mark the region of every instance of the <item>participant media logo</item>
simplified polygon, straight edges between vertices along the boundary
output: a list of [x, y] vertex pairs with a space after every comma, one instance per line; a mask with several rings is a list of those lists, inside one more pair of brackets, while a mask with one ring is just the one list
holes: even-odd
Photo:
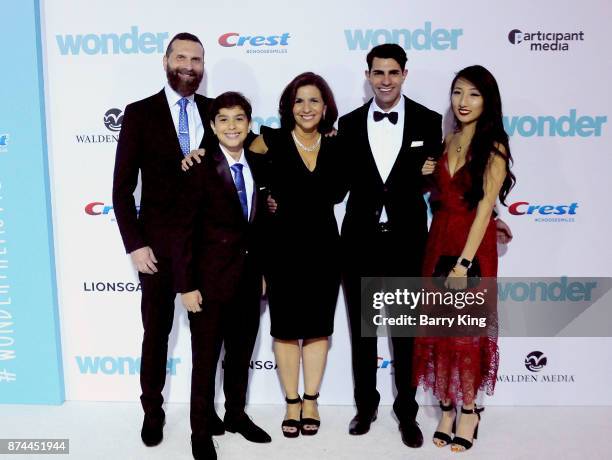
[[105, 112], [102, 118], [103, 123], [107, 130], [112, 133], [102, 133], [76, 134], [75, 137], [77, 144], [113, 144], [118, 142], [119, 136], [119, 132], [121, 128], [123, 119], [123, 111], [118, 108], [111, 108]]
[[504, 127], [509, 136], [533, 137], [531, 136], [543, 137], [548, 136], [553, 137], [557, 136], [562, 137], [601, 137], [603, 130], [603, 126], [607, 121], [607, 116], [603, 115], [589, 116], [591, 115], [578, 115], [578, 110], [572, 107], [567, 115], [556, 116], [552, 115], [532, 115], [504, 116], [503, 121]]
[[578, 202], [564, 203], [560, 204], [556, 203], [531, 203], [527, 201], [518, 201], [508, 206], [508, 210], [511, 215], [518, 216], [531, 216], [535, 222], [558, 222], [569, 223], [574, 222], [579, 208]]
[[165, 52], [165, 42], [169, 36], [168, 32], [155, 33], [147, 32], [141, 33], [137, 26], [132, 26], [129, 32], [121, 33], [116, 33], [64, 35], [56, 35], [56, 39], [59, 51], [61, 55], [80, 55], [82, 52], [88, 55], [129, 54], [146, 54], [161, 53]]
[[229, 32], [221, 35], [218, 39], [218, 44], [223, 47], [227, 48], [231, 48], [235, 47], [240, 49], [244, 49], [247, 54], [256, 54], [260, 53], [269, 54], [285, 54], [289, 45], [290, 34], [286, 32], [280, 34], [272, 35], [242, 34], [235, 32]]
[[534, 32], [524, 32], [519, 29], [513, 29], [508, 34], [508, 39], [511, 44], [516, 45], [524, 43], [529, 46], [530, 51], [568, 51], [570, 47], [570, 42], [584, 41], [584, 31], [574, 32], [563, 32], [559, 31], [551, 32], [544, 32], [540, 31]]
[[539, 372], [544, 369], [547, 363], [547, 357], [540, 351], [533, 351], [526, 356], [525, 361], [525, 365], [528, 370], [532, 372]]
[[364, 51], [381, 44], [392, 43], [402, 46], [405, 50], [428, 51], [434, 51], [457, 50], [459, 39], [463, 34], [463, 29], [459, 28], [448, 29], [442, 28], [434, 28], [431, 22], [427, 20], [421, 28], [413, 29], [348, 29], [344, 30], [344, 34], [348, 49], [352, 51], [359, 50]]
[[0, 153], [7, 153], [8, 151], [8, 147], [9, 139], [10, 137], [8, 133], [0, 133]]

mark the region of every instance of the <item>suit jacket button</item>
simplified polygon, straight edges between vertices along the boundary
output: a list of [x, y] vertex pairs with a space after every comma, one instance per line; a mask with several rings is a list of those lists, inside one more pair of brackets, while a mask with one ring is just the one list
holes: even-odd
[[375, 211], [375, 216], [378, 217], [380, 216], [380, 211], [378, 210]]

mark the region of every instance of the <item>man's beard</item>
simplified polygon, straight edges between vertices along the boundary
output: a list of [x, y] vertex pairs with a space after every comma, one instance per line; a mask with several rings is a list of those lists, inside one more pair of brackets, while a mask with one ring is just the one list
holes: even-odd
[[[203, 73], [199, 74], [192, 70], [190, 71], [184, 70], [182, 71], [177, 68], [171, 68], [169, 65], [166, 72], [167, 74], [167, 78], [170, 85], [177, 93], [184, 97], [194, 94], [198, 88], [203, 78]], [[185, 80], [180, 77], [180, 72], [184, 75], [188, 75], [195, 77], [189, 81]]]

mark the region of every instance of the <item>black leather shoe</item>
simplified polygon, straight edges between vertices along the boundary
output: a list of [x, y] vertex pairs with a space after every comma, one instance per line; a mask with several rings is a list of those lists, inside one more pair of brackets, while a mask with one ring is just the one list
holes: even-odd
[[216, 411], [213, 411], [213, 412], [210, 425], [211, 429], [211, 432], [213, 436], [219, 436], [224, 434], [225, 432], [225, 427], [223, 422], [219, 416], [217, 415]]
[[418, 424], [414, 419], [402, 420], [399, 425], [399, 429], [401, 433], [401, 437], [404, 444], [409, 447], [414, 448], [420, 448], [423, 444], [423, 436]]
[[213, 441], [211, 437], [195, 439], [193, 436], [191, 441], [192, 450], [192, 454], [195, 460], [216, 460], [217, 456], [215, 448]]
[[224, 418], [225, 429], [231, 433], [240, 433], [246, 440], [257, 443], [267, 443], [271, 442], [271, 437], [261, 428], [255, 424], [253, 422], [246, 414], [242, 419], [234, 420]]
[[349, 434], [354, 435], [362, 435], [366, 433], [370, 430], [371, 423], [375, 421], [377, 417], [377, 410], [370, 413], [358, 412], [351, 421], [349, 425]]
[[165, 423], [165, 415], [164, 411], [160, 409], [162, 411], [158, 414], [153, 415], [149, 414], [145, 414], [141, 431], [141, 438], [144, 444], [148, 447], [152, 447], [160, 444], [163, 439], [163, 427]]

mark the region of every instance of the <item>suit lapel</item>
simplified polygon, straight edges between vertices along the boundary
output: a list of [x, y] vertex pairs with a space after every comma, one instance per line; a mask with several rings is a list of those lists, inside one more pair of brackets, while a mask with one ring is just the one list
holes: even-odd
[[373, 170], [380, 183], [383, 183], [383, 180], [378, 169], [371, 147], [368, 134], [368, 117], [369, 109], [373, 99], [369, 99], [371, 100], [362, 106], [362, 112], [359, 117], [359, 125], [356, 131], [361, 138], [357, 145], [365, 145], [366, 155], [365, 159], [368, 169]]
[[159, 129], [158, 134], [160, 139], [167, 147], [168, 151], [175, 152], [180, 158], [184, 158], [181, 150], [178, 138], [164, 89], [162, 89], [157, 95], [156, 101], [157, 105], [157, 112], [161, 115], [155, 119], [159, 119]]
[[204, 129], [204, 134], [198, 148], [203, 148], [206, 140], [208, 136], [215, 136], [210, 126], [210, 122], [208, 118], [208, 113], [210, 106], [210, 99], [200, 95], [195, 94], [195, 98], [196, 106], [198, 110]]
[[[224, 155], [218, 147], [213, 153], [212, 157], [215, 163], [216, 172], [220, 178], [224, 188], [233, 203], [234, 211], [239, 213], [242, 218], [244, 218], [242, 207], [236, 186], [228, 163]], [[251, 208], [251, 212], [249, 218], [249, 222], [254, 216], [255, 200], [253, 199]], [[254, 183], [254, 193], [255, 195], [256, 187]], [[250, 162], [248, 167], [251, 167]]]
[[408, 154], [409, 149], [412, 142], [415, 138], [416, 132], [416, 123], [414, 117], [414, 111], [407, 96], [403, 96], [405, 105], [404, 108], [404, 124], [403, 129], [402, 144], [398, 153], [395, 161], [385, 183], [388, 183], [401, 163], [404, 156]]
[[258, 205], [258, 186], [256, 180], [256, 175], [254, 169], [254, 160], [251, 152], [245, 149], [244, 153], [245, 157], [250, 169], [253, 180], [253, 189], [251, 205], [251, 209], [249, 215], [249, 222], [252, 223], [255, 219], [257, 211]]

